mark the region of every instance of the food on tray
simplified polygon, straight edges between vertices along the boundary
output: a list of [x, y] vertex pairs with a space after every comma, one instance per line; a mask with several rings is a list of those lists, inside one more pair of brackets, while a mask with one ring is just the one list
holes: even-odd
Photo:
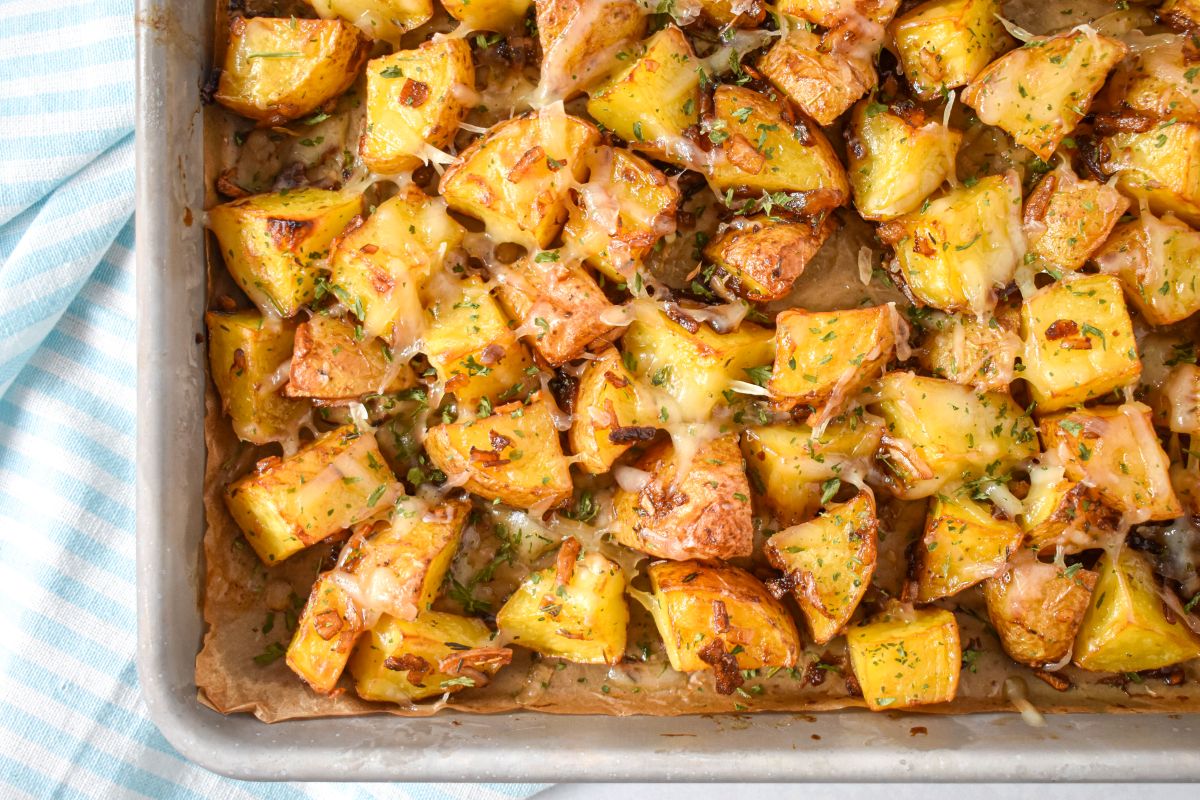
[[219, 10], [218, 72], [210, 86], [210, 370], [206, 637], [196, 681], [210, 704], [275, 718], [388, 710], [416, 715], [441, 709], [670, 713], [838, 708], [954, 710], [1105, 707], [1165, 708], [1200, 677], [1200, 102], [1194, 84], [1200, 14], [1191, 2], [1059, 14], [979, 0], [630, 1], [626, 0], [254, 0]]

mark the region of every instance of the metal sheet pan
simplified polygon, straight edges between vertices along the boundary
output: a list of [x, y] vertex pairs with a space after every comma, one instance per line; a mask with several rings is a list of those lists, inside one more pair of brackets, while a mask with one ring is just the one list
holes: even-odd
[[524, 713], [478, 716], [451, 713], [423, 719], [382, 716], [292, 721], [267, 726], [248, 715], [221, 716], [198, 703], [192, 669], [203, 631], [198, 601], [203, 514], [202, 509], [204, 364], [202, 318], [204, 304], [202, 207], [204, 198], [199, 87], [207, 68], [212, 14], [207, 3], [138, 0], [138, 215], [139, 389], [138, 470], [139, 674], [148, 709], [164, 735], [182, 754], [210, 770], [245, 779], [495, 781], [662, 780], [782, 781], [787, 780], [1200, 780], [1200, 715], [1064, 715], [1048, 717], [1045, 728], [1028, 727], [1015, 713], [951, 717], [901, 713], [877, 715], [854, 711], [815, 715], [777, 714], [711, 717], [565, 717]]

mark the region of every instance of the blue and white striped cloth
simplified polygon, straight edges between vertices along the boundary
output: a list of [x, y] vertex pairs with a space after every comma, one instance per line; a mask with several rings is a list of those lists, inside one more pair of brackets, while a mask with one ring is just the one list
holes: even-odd
[[435, 798], [526, 797], [541, 788], [534, 785], [493, 786], [254, 784], [221, 778], [189, 763], [173, 750], [149, 720], [139, 694], [135, 663], [134, 472], [135, 445], [134, 152], [134, 45], [132, 0], [0, 0], [0, 798], [222, 798], [361, 797]]

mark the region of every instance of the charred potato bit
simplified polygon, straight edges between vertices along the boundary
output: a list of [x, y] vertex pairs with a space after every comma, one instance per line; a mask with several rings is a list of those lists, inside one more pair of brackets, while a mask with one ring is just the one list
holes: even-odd
[[728, 286], [736, 293], [752, 301], [766, 301], [779, 299], [787, 295], [807, 264], [834, 230], [831, 217], [815, 228], [811, 224], [773, 220], [767, 214], [735, 218], [705, 249], [704, 254], [729, 277]]

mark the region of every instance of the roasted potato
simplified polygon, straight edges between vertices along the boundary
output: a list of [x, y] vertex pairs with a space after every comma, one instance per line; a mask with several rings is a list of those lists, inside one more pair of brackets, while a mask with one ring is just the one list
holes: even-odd
[[783, 410], [793, 410], [799, 406], [812, 408], [809, 424], [819, 425], [837, 415], [852, 397], [877, 379], [894, 355], [898, 329], [905, 331], [893, 304], [858, 309], [813, 313], [798, 309], [787, 309], [777, 316], [774, 366], [768, 387], [775, 405]]
[[878, 521], [876, 517], [874, 499], [869, 491], [863, 490], [849, 501], [828, 507], [822, 515], [809, 522], [788, 528], [772, 536], [765, 545], [764, 551], [770, 564], [783, 573], [783, 577], [773, 584], [773, 592], [790, 591], [804, 614], [814, 643], [825, 644], [841, 633], [869, 587], [876, 566]]
[[292, 354], [295, 325], [289, 322], [265, 317], [253, 310], [228, 313], [210, 312], [205, 317], [208, 330], [211, 375], [238, 438], [256, 444], [288, 440], [297, 436], [299, 425], [311, 408], [308, 403], [286, 397], [280, 390], [286, 376], [286, 366]]
[[975, 77], [963, 92], [962, 102], [974, 109], [982, 122], [1000, 127], [1011, 135], [1016, 143], [1027, 148], [1044, 160], [1048, 160], [1064, 137], [1070, 134], [1087, 113], [1093, 98], [1103, 85], [1109, 72], [1126, 56], [1128, 49], [1121, 41], [1099, 34], [1089, 26], [1080, 26], [1064, 33], [1033, 40], [999, 58]]
[[948, 483], [964, 482], [982, 477], [999, 481], [1012, 466], [1038, 453], [1038, 443], [1033, 423], [1006, 392], [977, 393], [966, 387], [944, 380], [919, 376], [908, 372], [892, 372], [884, 375], [877, 403], [886, 425], [880, 457], [888, 471], [892, 489], [901, 497], [912, 499], [931, 496]]
[[1120, 280], [1126, 296], [1149, 323], [1156, 325], [1166, 325], [1181, 321], [1200, 311], [1200, 286], [1195, 277], [1196, 264], [1200, 261], [1200, 234], [1170, 214], [1159, 218], [1144, 210], [1136, 220], [1120, 224], [1094, 258], [1102, 271], [1116, 275]]
[[838, 31], [831, 31], [821, 36], [803, 27], [793, 27], [773, 45], [756, 63], [760, 72], [820, 125], [829, 125], [877, 83], [871, 48], [865, 46], [839, 47]]
[[1096, 566], [1098, 578], [1074, 644], [1072, 660], [1077, 666], [1088, 670], [1128, 673], [1162, 668], [1200, 657], [1200, 637], [1191, 631], [1175, 610], [1170, 612], [1162, 593], [1172, 590], [1158, 588], [1150, 565], [1144, 556], [1128, 547], [1123, 547], [1114, 552], [1105, 552]]
[[368, 42], [353, 25], [339, 20], [323, 20], [234, 16], [230, 22], [229, 43], [214, 99], [235, 112], [272, 126], [307, 115], [349, 88], [356, 78], [368, 55]]
[[1038, 264], [1049, 270], [1072, 272], [1078, 270], [1105, 241], [1130, 203], [1113, 187], [1096, 181], [1079, 179], [1064, 161], [1059, 167], [1044, 176], [1025, 202], [1024, 223], [1029, 245], [1026, 260], [1032, 255]]
[[1175, 30], [1189, 33], [1200, 29], [1200, 4], [1193, 0], [1165, 0], [1159, 8], [1156, 15], [1158, 19]]
[[886, 26], [895, 14], [899, 5], [898, 0], [778, 0], [774, 5], [777, 12], [799, 18], [818, 26], [826, 28], [834, 28], [843, 20], [864, 17], [881, 26]]
[[330, 405], [355, 401], [365, 395], [396, 393], [417, 383], [416, 374], [408, 364], [396, 360], [387, 347], [380, 341], [366, 339], [360, 328], [344, 319], [318, 314], [296, 327], [294, 352], [291, 362], [289, 376], [284, 391], [287, 396], [312, 398]]
[[1200, 367], [1195, 364], [1178, 364], [1173, 367], [1165, 380], [1152, 394], [1150, 399], [1154, 407], [1156, 421], [1172, 432], [1192, 436], [1195, 443], [1200, 444], [1196, 437], [1200, 436]]
[[923, 540], [918, 548], [915, 569], [917, 584], [917, 602], [925, 603], [951, 596], [998, 574], [1022, 540], [1023, 533], [1015, 522], [997, 518], [988, 507], [974, 500], [964, 491], [949, 491], [934, 498], [929, 509]]
[[611, 334], [615, 327], [604, 319], [616, 309], [579, 262], [571, 263], [561, 257], [562, 251], [550, 250], [520, 260], [497, 271], [497, 294], [508, 315], [518, 323], [515, 333], [527, 342], [551, 365], [558, 366], [577, 358], [594, 342]]
[[438, 190], [452, 209], [480, 219], [497, 242], [512, 242], [539, 249], [549, 246], [566, 222], [568, 193], [572, 184], [586, 179], [587, 152], [598, 143], [599, 134], [594, 124], [563, 113], [544, 109], [496, 125], [464, 151], [445, 169]]
[[535, 0], [537, 31], [542, 50], [541, 73], [538, 89], [538, 100], [546, 102], [571, 98], [613, 69], [625, 48], [634, 46], [645, 32], [646, 19], [636, 0], [609, 0], [599, 3], [587, 0]]
[[287, 458], [269, 457], [258, 462], [255, 471], [230, 484], [225, 491], [226, 505], [249, 543], [266, 565], [274, 564], [331, 535], [387, 510], [403, 492], [379, 450], [374, 435], [348, 424], [325, 434]]
[[1117, 188], [1136, 201], [1145, 201], [1153, 213], [1160, 215], [1173, 213], [1189, 225], [1200, 226], [1200, 124], [1177, 123], [1164, 126], [1156, 126], [1148, 132], [1119, 133], [1102, 140], [1107, 157], [1103, 167], [1111, 173], [1116, 173]]
[[921, 367], [936, 376], [985, 391], [1005, 391], [1013, 380], [1017, 357], [1023, 345], [1019, 333], [1019, 309], [1010, 303], [1002, 303], [995, 308], [994, 314], [981, 319], [969, 314], [931, 314], [927, 319], [920, 349], [915, 352]]
[[983, 589], [988, 615], [1006, 653], [1016, 661], [1037, 668], [1061, 664], [1070, 652], [1097, 579], [1096, 573], [1076, 565], [1067, 567], [1041, 562], [1028, 554], [1013, 560], [1004, 571], [984, 582]]
[[923, 202], [949, 178], [955, 177], [955, 159], [963, 134], [937, 119], [927, 117], [918, 106], [890, 108], [871, 97], [861, 101], [855, 106], [848, 131], [847, 171], [856, 209], [863, 218], [871, 220], [886, 220], [917, 211]]
[[459, 20], [470, 30], [481, 30], [507, 32], [520, 28], [528, 10], [533, 4], [533, 0], [441, 0], [442, 5], [451, 16]]
[[904, 75], [916, 95], [926, 101], [937, 99], [953, 88], [965, 85], [973, 79], [998, 55], [1008, 48], [1011, 41], [998, 19], [1002, 11], [999, 0], [930, 0], [911, 9], [893, 21], [890, 27]]
[[690, 452], [665, 442], [652, 447], [636, 463], [639, 487], [617, 488], [613, 503], [617, 520], [611, 534], [617, 542], [655, 557], [677, 560], [694, 559], [725, 559], [750, 556], [753, 544], [753, 527], [749, 485], [736, 434], [728, 433], [708, 441], [691, 444]]
[[813, 215], [841, 206], [849, 199], [849, 186], [845, 172], [830, 143], [818, 128], [792, 116], [781, 105], [762, 94], [738, 86], [720, 85], [713, 94], [714, 119], [707, 123], [707, 138], [714, 145], [708, 175], [709, 184], [720, 196], [732, 190], [735, 195], [783, 192], [796, 195], [787, 205], [793, 211]]
[[313, 188], [294, 191], [250, 196], [219, 205], [208, 211], [208, 225], [218, 240], [220, 251], [233, 278], [265, 315], [291, 317], [315, 298], [318, 261], [328, 255], [331, 243], [362, 210], [362, 194], [351, 190], [337, 192]]
[[742, 297], [759, 302], [779, 299], [787, 295], [798, 277], [835, 228], [831, 217], [817, 225], [773, 219], [765, 213], [747, 217], [735, 217], [704, 250], [704, 255], [728, 277], [727, 286]]
[[879, 229], [880, 238], [895, 249], [897, 269], [907, 291], [918, 303], [949, 311], [969, 311], [979, 316], [995, 307], [997, 289], [1009, 283], [1024, 252], [1021, 184], [1014, 172], [984, 177], [972, 186], [963, 186], [927, 203], [917, 212], [904, 215], [884, 223]]
[[573, 488], [568, 463], [562, 452], [559, 435], [547, 401], [539, 392], [525, 404], [514, 402], [496, 408], [492, 415], [470, 421], [437, 425], [428, 430], [424, 443], [430, 460], [452, 480], [461, 481], [464, 488], [481, 497], [524, 509], [535, 507], [547, 509], [570, 497]]
[[412, 171], [427, 161], [429, 148], [442, 149], [452, 142], [468, 109], [467, 99], [474, 90], [475, 78], [470, 45], [462, 38], [444, 38], [424, 43], [414, 50], [402, 50], [371, 60], [367, 66], [366, 125], [358, 146], [363, 163], [374, 172], [390, 174]]
[[1089, 486], [1066, 477], [1063, 466], [1038, 466], [1030, 469], [1030, 487], [1023, 503], [1023, 511], [1017, 518], [1026, 535], [1028, 549], [1051, 556], [1058, 551], [1069, 554], [1102, 547], [1119, 539], [1122, 533], [1120, 513], [1106, 505], [1098, 492]]
[[835, 494], [842, 481], [863, 476], [870, 470], [883, 433], [883, 422], [876, 417], [852, 413], [831, 421], [819, 434], [807, 425], [794, 424], [751, 427], [743, 432], [741, 441], [749, 472], [754, 476], [752, 482], [782, 526], [793, 526], [811, 519], [821, 507], [822, 496]]
[[732, 24], [739, 27], [752, 27], [761, 22], [765, 16], [765, 5], [764, 0], [697, 0], [699, 5], [702, 15], [712, 22], [721, 27]]
[[403, 621], [385, 615], [358, 644], [349, 665], [357, 694], [365, 700], [409, 704], [413, 701], [486, 685], [490, 677], [511, 660], [511, 650], [491, 645], [492, 634], [485, 624], [477, 619], [439, 612], [425, 612], [412, 621]]
[[686, 316], [679, 316], [677, 321], [653, 306], [638, 305], [634, 319], [627, 329], [622, 340], [622, 348], [633, 372], [646, 383], [661, 387], [668, 400], [674, 400], [674, 408], [662, 405], [659, 420], [665, 423], [707, 421], [716, 405], [727, 402], [725, 395], [732, 381], [744, 381], [752, 375], [749, 371], [769, 364], [773, 356], [772, 331], [744, 322], [736, 331], [720, 334]]
[[1024, 368], [1020, 375], [1028, 382], [1039, 412], [1048, 412], [1079, 404], [1136, 382], [1142, 367], [1120, 283], [1113, 276], [1089, 275], [1063, 280], [1041, 290], [1023, 304], [1021, 312], [1021, 331], [1024, 344], [1021, 359]]
[[866, 704], [872, 710], [896, 710], [915, 706], [948, 702], [956, 696], [962, 656], [957, 622], [952, 612], [934, 608], [910, 610], [897, 605], [865, 623], [848, 629], [846, 635], [851, 661]]
[[1057, 455], [1070, 479], [1086, 483], [1095, 489], [1109, 506], [1125, 514], [1128, 520], [1167, 520], [1179, 516], [1182, 510], [1171, 484], [1168, 471], [1169, 461], [1160, 444], [1152, 424], [1150, 408], [1140, 403], [1126, 403], [1120, 406], [1100, 406], [1047, 417], [1041, 421], [1041, 433], [1045, 449]]
[[523, 397], [536, 383], [536, 370], [529, 355], [513, 330], [514, 325], [504, 314], [489, 288], [478, 277], [471, 277], [458, 284], [447, 287], [446, 293], [429, 304], [423, 349], [446, 392], [453, 393], [460, 404], [473, 409], [483, 401], [498, 404]]
[[768, 667], [793, 667], [799, 658], [801, 643], [795, 624], [785, 607], [768, 592], [765, 586], [749, 573], [731, 565], [693, 561], [668, 561], [651, 564], [648, 571], [653, 594], [650, 609], [664, 643], [671, 666], [682, 673], [712, 669], [716, 674], [717, 692], [731, 694], [742, 682], [740, 671]]
[[355, 645], [366, 628], [363, 608], [342, 587], [337, 576], [331, 573], [319, 574], [298, 620], [296, 630], [286, 652], [286, 662], [289, 668], [299, 676], [315, 691], [322, 694], [328, 694], [334, 691]]
[[370, 38], [396, 44], [405, 32], [412, 30], [429, 21], [433, 14], [433, 0], [308, 0], [319, 16], [326, 19], [339, 17], [355, 25]]
[[507, 640], [545, 655], [580, 663], [616, 664], [624, 655], [629, 614], [624, 595], [626, 580], [622, 567], [597, 552], [582, 553], [577, 540], [569, 538], [561, 548], [555, 567], [537, 571], [526, 578], [500, 609], [496, 618], [497, 627]]
[[636, 378], [625, 366], [620, 351], [609, 348], [587, 363], [582, 374], [575, 402], [576, 408], [568, 434], [570, 446], [578, 463], [586, 472], [597, 474], [608, 472], [617, 458], [636, 443], [650, 440], [654, 437], [661, 422], [652, 400]]
[[1105, 100], [1112, 113], [1119, 114], [1130, 112], [1157, 120], [1173, 120], [1177, 122], [1200, 122], [1200, 81], [1195, 73], [1189, 71], [1197, 56], [1197, 45], [1185, 37], [1171, 37], [1132, 52], [1117, 68], [1097, 101]]

